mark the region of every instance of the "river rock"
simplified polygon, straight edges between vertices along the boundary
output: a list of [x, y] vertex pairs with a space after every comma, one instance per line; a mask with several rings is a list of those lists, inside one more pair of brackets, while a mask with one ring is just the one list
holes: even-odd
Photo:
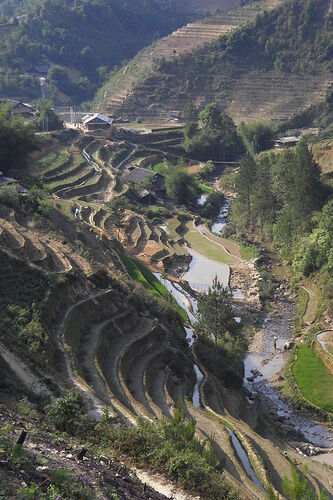
[[292, 339], [288, 340], [284, 345], [284, 350], [288, 350], [292, 349], [295, 345], [295, 341]]

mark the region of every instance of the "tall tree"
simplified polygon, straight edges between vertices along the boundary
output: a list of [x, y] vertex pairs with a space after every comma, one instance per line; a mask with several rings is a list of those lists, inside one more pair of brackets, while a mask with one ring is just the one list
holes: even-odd
[[124, 226], [125, 204], [125, 200], [120, 197], [116, 197], [108, 203], [108, 207], [110, 208], [111, 212], [111, 220], [114, 226], [117, 230], [117, 238], [119, 242], [119, 236], [121, 228]]
[[198, 195], [199, 189], [195, 177], [187, 172], [185, 169], [180, 166], [176, 166], [178, 167], [170, 168], [166, 176], [166, 188], [168, 196], [175, 201], [180, 204], [190, 204], [195, 203]]
[[218, 341], [222, 341], [226, 340], [227, 332], [233, 331], [235, 328], [234, 312], [230, 304], [228, 293], [222, 284], [218, 280], [215, 276], [212, 286], [208, 288], [208, 291], [200, 296], [198, 300], [199, 321], [196, 326], [196, 330], [198, 334], [208, 337], [213, 337], [214, 341], [214, 348], [215, 358], [216, 360], [217, 347]]
[[185, 124], [185, 136], [189, 138], [193, 137], [198, 131], [198, 111], [194, 104], [192, 100], [191, 100], [186, 103], [186, 104], [183, 110], [183, 117]]

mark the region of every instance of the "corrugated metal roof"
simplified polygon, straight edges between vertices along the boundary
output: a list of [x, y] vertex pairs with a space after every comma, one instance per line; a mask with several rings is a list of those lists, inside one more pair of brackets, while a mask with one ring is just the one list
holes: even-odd
[[85, 115], [82, 119], [82, 123], [85, 124], [89, 123], [94, 120], [97, 119], [111, 125], [113, 123], [113, 119], [108, 117], [108, 116], [100, 114], [101, 113], [96, 113], [92, 115]]

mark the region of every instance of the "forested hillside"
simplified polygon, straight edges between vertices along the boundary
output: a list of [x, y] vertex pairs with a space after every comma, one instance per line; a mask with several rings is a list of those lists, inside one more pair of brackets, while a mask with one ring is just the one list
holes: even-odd
[[170, 61], [161, 61], [158, 67], [145, 81], [137, 86], [123, 107], [124, 112], [135, 115], [138, 102], [152, 113], [161, 113], [161, 109], [181, 109], [190, 95], [200, 108], [204, 103], [216, 101], [236, 120], [244, 118], [262, 118], [285, 119], [312, 103], [322, 99], [332, 78], [332, 43], [333, 17], [330, 0], [291, 0], [272, 10], [259, 15], [253, 23], [249, 23], [228, 35], [191, 53], [179, 56]]
[[158, 2], [154, 0], [131, 0], [125, 3], [118, 0], [104, 0], [100, 1], [86, 0], [75, 2], [64, 2], [60, 0], [29, 2], [23, 7], [18, 7], [17, 13], [21, 15], [14, 31], [7, 37], [2, 37], [0, 52], [1, 65], [6, 69], [0, 80], [0, 94], [15, 95], [15, 91], [24, 94], [25, 86], [32, 96], [38, 96], [39, 87], [33, 88], [29, 78], [21, 76], [33, 65], [50, 63], [78, 70], [81, 78], [75, 75], [75, 83], [70, 82], [65, 69], [53, 75], [53, 82], [62, 92], [81, 101], [91, 96], [96, 87], [113, 67], [126, 59], [134, 56], [137, 51], [157, 38], [166, 34], [184, 23], [186, 18], [182, 6], [178, 6], [173, 0]]

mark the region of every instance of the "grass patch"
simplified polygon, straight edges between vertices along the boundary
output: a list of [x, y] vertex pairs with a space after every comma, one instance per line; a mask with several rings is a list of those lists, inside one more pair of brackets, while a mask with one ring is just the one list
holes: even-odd
[[235, 263], [235, 258], [231, 255], [226, 252], [222, 247], [207, 238], [200, 233], [194, 226], [193, 222], [189, 221], [186, 225], [186, 230], [184, 234], [184, 238], [190, 245], [192, 249], [200, 253], [206, 257], [210, 259], [214, 260], [220, 263], [229, 265]]
[[303, 317], [303, 319], [306, 324], [311, 324], [316, 318], [318, 306], [320, 298], [320, 293], [316, 286], [312, 281], [303, 285], [303, 287], [308, 296], [308, 299], [305, 311]]
[[303, 396], [313, 404], [328, 412], [333, 413], [333, 377], [323, 362], [309, 346], [305, 345], [301, 345], [298, 349], [298, 354], [297, 359], [292, 368], [292, 372], [296, 382]]
[[129, 256], [125, 252], [121, 252], [120, 255], [123, 262], [131, 278], [140, 283], [146, 288], [151, 295], [158, 299], [162, 297], [168, 300], [172, 301], [172, 304], [177, 310], [181, 317], [184, 323], [188, 322], [187, 314], [183, 308], [182, 309], [169, 292], [147, 267], [139, 261]]
[[165, 161], [161, 162], [160, 162], [153, 165], [151, 167], [153, 171], [162, 175], [166, 175], [168, 173], [169, 167], [168, 163]]
[[199, 186], [202, 192], [205, 193], [211, 193], [216, 191], [215, 189], [209, 186], [202, 182], [199, 182]]
[[256, 247], [252, 245], [241, 242], [234, 242], [239, 245], [240, 253], [242, 258], [246, 260], [250, 260], [259, 257], [260, 253], [260, 250]]
[[297, 313], [295, 323], [295, 327], [296, 333], [300, 333], [302, 329], [303, 323], [303, 318], [305, 314], [307, 307], [309, 297], [308, 293], [303, 289], [305, 288], [300, 287], [298, 291], [298, 300]]
[[74, 186], [83, 182], [87, 175], [91, 173], [92, 176], [92, 171], [87, 170], [83, 170], [76, 175], [63, 178], [63, 179], [48, 183], [47, 185], [48, 187], [51, 191], [55, 189], [60, 188], [63, 186], [66, 187], [71, 187], [73, 184]]

